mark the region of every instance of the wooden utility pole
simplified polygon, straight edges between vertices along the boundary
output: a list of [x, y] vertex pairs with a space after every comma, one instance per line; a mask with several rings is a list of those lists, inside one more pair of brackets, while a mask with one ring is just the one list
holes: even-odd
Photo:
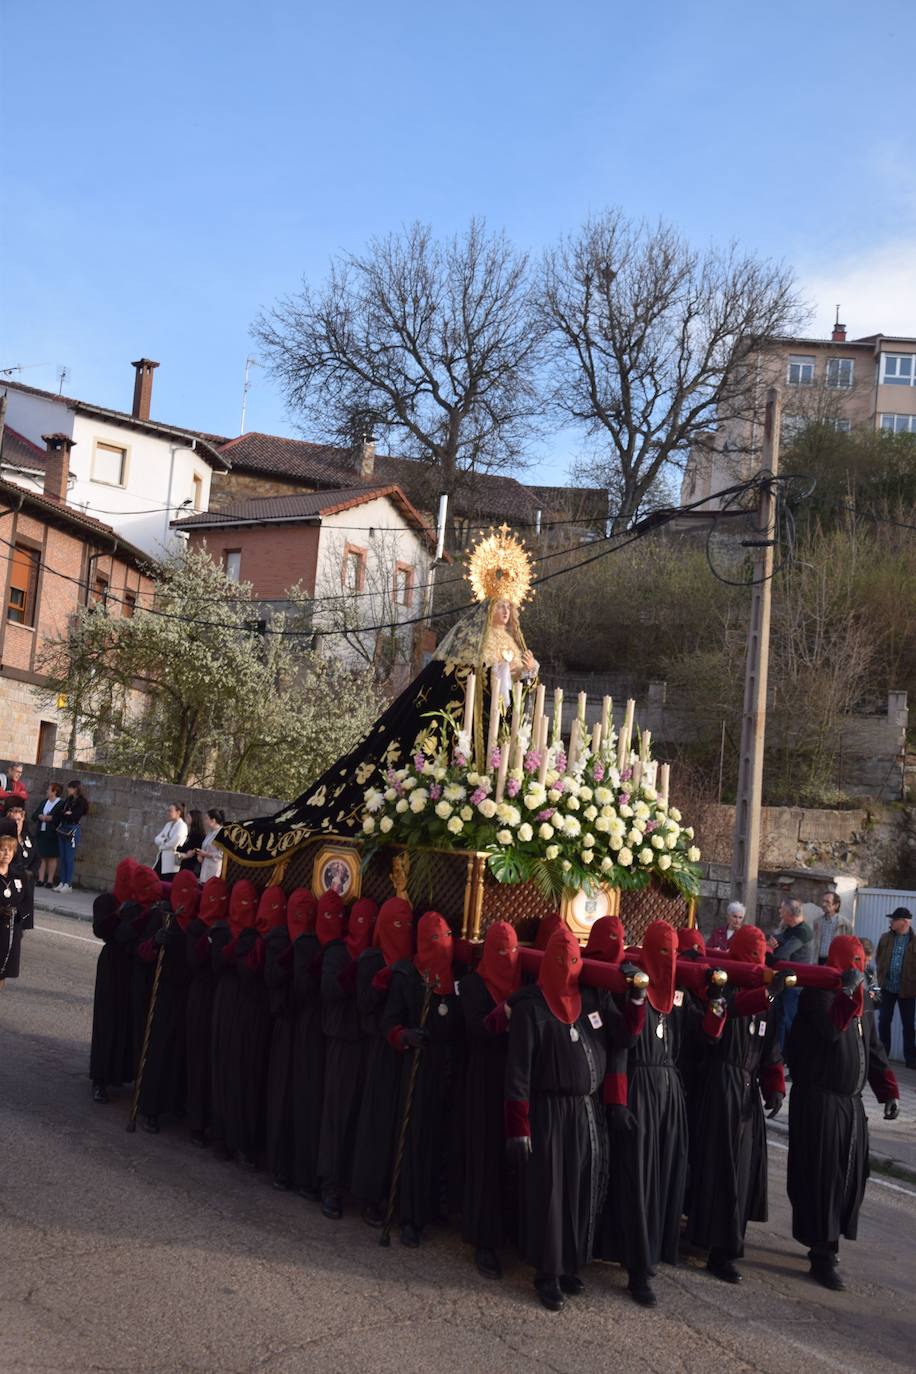
[[[759, 498], [751, 609], [749, 621], [733, 854], [733, 897], [746, 905], [749, 923], [756, 921], [764, 747], [766, 720], [772, 585], [776, 537], [776, 498], [773, 484], [764, 480]], [[775, 477], [778, 472], [780, 417], [780, 404], [776, 387], [767, 390], [762, 467], [764, 475]]]

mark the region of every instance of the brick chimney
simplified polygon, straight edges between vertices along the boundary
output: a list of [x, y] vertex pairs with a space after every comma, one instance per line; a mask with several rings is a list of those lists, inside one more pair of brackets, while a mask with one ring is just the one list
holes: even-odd
[[376, 443], [373, 438], [366, 436], [360, 443], [358, 451], [359, 471], [361, 478], [368, 481], [373, 478], [374, 472]]
[[70, 452], [75, 442], [67, 435], [60, 432], [41, 436], [46, 446], [46, 471], [44, 483], [44, 495], [62, 502], [66, 501], [68, 486]]
[[837, 321], [834, 326], [831, 337], [833, 342], [845, 342], [847, 337], [846, 325]]
[[146, 358], [142, 358], [131, 363], [135, 370], [135, 379], [132, 409], [132, 416], [141, 420], [148, 420], [150, 415], [153, 375], [154, 370], [159, 366], [158, 362]]

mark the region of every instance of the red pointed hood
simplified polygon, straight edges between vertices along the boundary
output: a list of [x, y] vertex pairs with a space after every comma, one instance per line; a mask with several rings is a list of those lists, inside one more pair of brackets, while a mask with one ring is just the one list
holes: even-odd
[[417, 930], [417, 950], [414, 960], [414, 965], [423, 977], [431, 980], [433, 992], [444, 997], [454, 992], [452, 965], [453, 953], [453, 938], [448, 924], [440, 914], [431, 911], [425, 913], [420, 919]]
[[684, 927], [677, 930], [678, 951], [682, 955], [689, 955], [695, 951], [700, 957], [705, 957], [706, 949], [704, 937], [698, 929]]
[[227, 885], [221, 877], [212, 877], [203, 886], [198, 914], [201, 921], [209, 927], [220, 921], [225, 919], [228, 905], [228, 890]]
[[540, 920], [535, 936], [534, 948], [542, 950], [546, 949], [549, 939], [556, 930], [564, 927], [564, 923], [559, 913], [553, 913]]
[[484, 982], [490, 995], [498, 1006], [520, 987], [521, 973], [517, 932], [508, 922], [496, 921], [488, 927], [485, 935], [483, 952], [477, 971]]
[[373, 944], [381, 949], [386, 966], [412, 957], [414, 952], [413, 923], [413, 915], [411, 905], [404, 899], [395, 897], [385, 901], [380, 910], [375, 926]]
[[642, 945], [642, 963], [650, 981], [647, 990], [647, 998], [656, 1011], [669, 1014], [673, 1006], [674, 998], [678, 942], [674, 928], [664, 921], [655, 921], [647, 928]]
[[251, 880], [242, 879], [235, 882], [232, 887], [229, 900], [229, 923], [232, 934], [237, 937], [245, 930], [254, 926], [258, 896], [257, 888]]
[[[850, 969], [856, 969], [864, 974], [866, 965], [866, 958], [863, 946], [857, 937], [849, 935], [840, 935], [832, 940], [828, 951], [827, 960], [828, 966], [842, 973]], [[861, 1015], [864, 1007], [864, 984], [859, 984], [854, 997], [855, 1015]]]
[[119, 903], [134, 900], [133, 891], [133, 875], [138, 865], [136, 860], [132, 858], [125, 858], [116, 866], [113, 888], [114, 895]]
[[187, 870], [180, 870], [172, 881], [169, 897], [172, 910], [180, 927], [186, 931], [197, 912], [200, 896], [200, 887], [194, 874]]
[[581, 996], [579, 981], [582, 965], [581, 951], [577, 939], [567, 927], [562, 926], [551, 935], [541, 963], [538, 979], [538, 983], [548, 1007], [556, 1018], [568, 1025], [572, 1025], [578, 1018], [581, 1012]]
[[285, 923], [286, 911], [286, 900], [282, 888], [274, 886], [263, 890], [259, 900], [255, 920], [256, 929], [261, 936], [265, 936], [272, 930]]
[[317, 900], [309, 890], [304, 888], [296, 888], [290, 897], [287, 906], [287, 925], [290, 938], [293, 942], [304, 934], [313, 933], [315, 929], [317, 909]]
[[346, 946], [351, 958], [356, 960], [361, 953], [371, 945], [374, 926], [378, 913], [378, 905], [368, 897], [355, 900], [350, 910], [347, 927]]
[[333, 890], [324, 892], [318, 901], [316, 920], [316, 932], [319, 943], [323, 948], [333, 941], [341, 938], [343, 934], [343, 918], [344, 906], [340, 894]]
[[133, 899], [145, 906], [149, 906], [161, 900], [164, 894], [162, 882], [152, 868], [144, 865], [137, 865], [133, 872], [131, 882]]
[[622, 962], [626, 941], [624, 928], [619, 916], [605, 916], [596, 921], [591, 928], [583, 957], [617, 965]]
[[754, 925], [742, 925], [733, 935], [729, 944], [729, 954], [736, 959], [761, 966], [765, 964], [767, 951], [766, 938], [764, 932]]

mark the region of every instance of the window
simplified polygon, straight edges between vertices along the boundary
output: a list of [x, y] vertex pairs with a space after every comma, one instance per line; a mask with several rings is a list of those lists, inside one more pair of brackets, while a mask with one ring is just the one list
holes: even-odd
[[241, 550], [225, 550], [223, 557], [224, 568], [227, 578], [235, 582], [241, 581]]
[[194, 512], [200, 512], [203, 508], [203, 478], [199, 475], [195, 473], [192, 477], [192, 503]]
[[916, 360], [916, 355], [908, 354], [895, 354], [881, 353], [881, 360], [880, 383], [887, 385], [910, 386], [916, 384], [916, 369], [913, 364]]
[[840, 388], [847, 389], [853, 387], [854, 375], [854, 363], [853, 359], [831, 358], [827, 360], [826, 375], [826, 386], [833, 388]]
[[125, 592], [122, 608], [122, 616], [126, 618], [130, 618], [134, 615], [136, 607], [136, 597], [133, 593]]
[[808, 426], [808, 419], [803, 416], [784, 413], [781, 418], [781, 428], [780, 439], [783, 444], [790, 445], [795, 442]]
[[413, 601], [414, 577], [414, 570], [412, 566], [398, 562], [395, 568], [394, 601], [398, 605], [409, 608]]
[[341, 576], [342, 584], [349, 592], [361, 592], [364, 588], [366, 573], [367, 550], [358, 546], [347, 544], [345, 548]]
[[123, 487], [126, 483], [127, 465], [127, 449], [97, 441], [93, 458], [92, 481]]
[[107, 609], [107, 604], [109, 588], [109, 581], [104, 575], [98, 574], [94, 580], [90, 598], [90, 605], [103, 609]]
[[787, 374], [787, 382], [791, 385], [812, 385], [814, 381], [815, 365], [815, 360], [814, 356], [796, 355], [789, 355]]
[[879, 426], [881, 430], [896, 433], [916, 433], [916, 415], [890, 414], [879, 415]]
[[837, 432], [847, 433], [851, 432], [851, 420], [843, 418], [827, 418], [824, 423]]
[[10, 561], [10, 574], [7, 610], [7, 619], [18, 624], [33, 626], [35, 622], [36, 598], [40, 557], [38, 552], [17, 543], [13, 549]]

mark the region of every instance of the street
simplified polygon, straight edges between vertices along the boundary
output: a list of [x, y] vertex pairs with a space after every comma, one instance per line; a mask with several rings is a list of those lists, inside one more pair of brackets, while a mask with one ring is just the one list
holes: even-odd
[[87, 1069], [96, 942], [86, 924], [39, 911], [37, 930], [25, 936], [22, 977], [0, 992], [0, 1249], [0, 1374], [140, 1370], [157, 1374], [322, 1371], [493, 1371], [502, 1374], [588, 1374], [592, 1371], [870, 1371], [911, 1370], [916, 1342], [916, 1190], [898, 1181], [871, 1179], [857, 1243], [846, 1243], [841, 1255], [849, 1291], [831, 1295], [808, 1280], [805, 1255], [790, 1237], [783, 1138], [773, 1139], [770, 1158], [771, 1221], [751, 1229], [742, 1286], [732, 1289], [708, 1277], [699, 1258], [658, 1272], [658, 1311], [642, 1312], [625, 1296], [623, 1271], [598, 1265], [586, 1272], [587, 1292], [555, 1316], [536, 1305], [528, 1268], [510, 1260], [501, 1284], [479, 1278], [456, 1230], [431, 1236], [417, 1252], [383, 1248], [351, 1209], [340, 1223], [326, 1221], [314, 1205], [272, 1189], [265, 1174], [250, 1175], [191, 1147], [180, 1127], [167, 1127], [159, 1137], [125, 1134], [126, 1098], [105, 1107], [91, 1103]]

